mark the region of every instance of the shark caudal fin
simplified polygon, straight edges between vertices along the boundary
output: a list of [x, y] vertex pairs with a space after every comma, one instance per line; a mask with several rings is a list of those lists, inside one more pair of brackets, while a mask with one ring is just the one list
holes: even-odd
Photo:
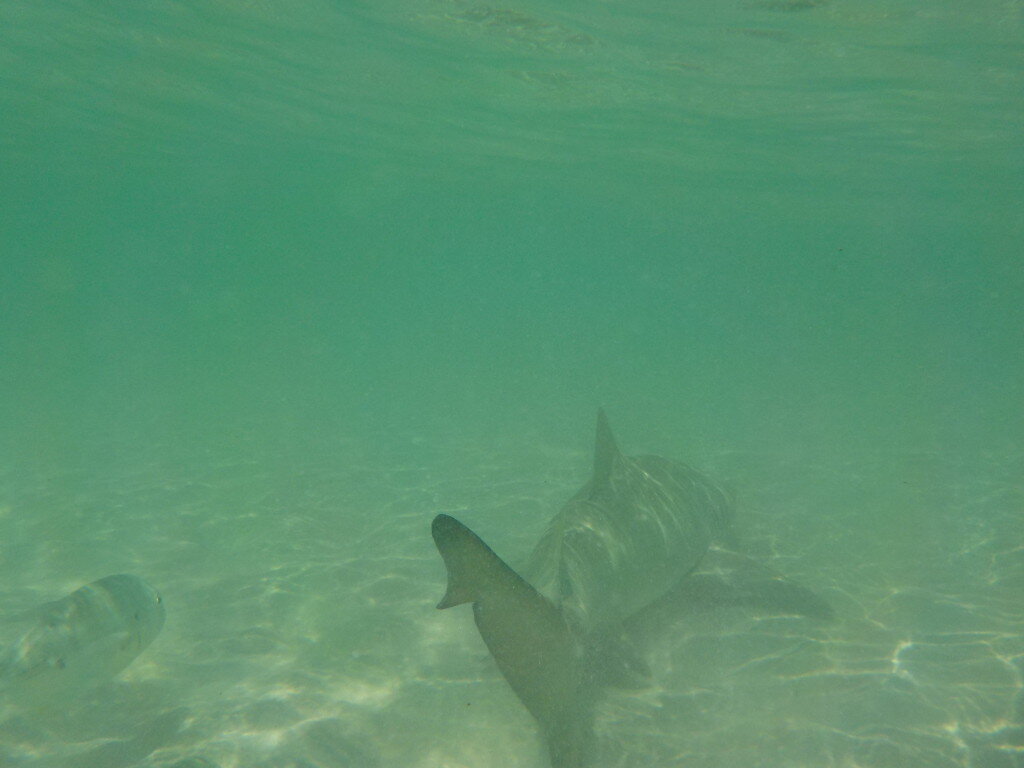
[[508, 566], [473, 532], [457, 520], [447, 515], [437, 515], [432, 524], [433, 538], [448, 570], [448, 587], [437, 608], [443, 609], [468, 602], [472, 603], [476, 626], [503, 676], [523, 704], [540, 726], [554, 768], [588, 768], [593, 745], [591, 701], [581, 665], [579, 645], [559, 609]]
[[475, 534], [452, 517], [442, 514], [436, 516], [432, 524], [432, 536], [445, 564], [447, 571], [447, 587], [444, 595], [436, 607], [441, 610], [467, 603], [475, 602], [478, 586], [474, 581], [474, 573], [480, 560], [486, 559], [486, 553], [498, 558]]

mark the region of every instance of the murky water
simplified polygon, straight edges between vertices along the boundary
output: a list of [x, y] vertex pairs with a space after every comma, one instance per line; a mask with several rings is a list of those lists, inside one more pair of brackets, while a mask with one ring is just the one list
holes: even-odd
[[491, 5], [453, 0], [404, 0], [371, 4], [5, 3], [0, 14], [0, 643], [15, 642], [43, 605], [107, 574], [137, 573], [164, 595], [167, 622], [154, 642], [119, 676], [40, 708], [0, 697], [0, 765], [21, 768], [467, 768], [546, 765], [536, 727], [489, 659], [468, 609], [436, 610], [445, 574], [428, 529], [438, 511], [458, 516], [513, 565], [521, 567], [552, 515], [589, 478], [593, 414], [604, 405], [625, 451], [674, 457], [700, 468], [735, 494], [743, 550], [829, 600], [838, 615], [832, 623], [731, 609], [692, 615], [649, 644], [650, 686], [606, 693], [598, 709], [598, 767], [1017, 768], [1024, 748], [1024, 502], [1024, 281], [1021, 267], [1024, 85], [1016, 57], [1024, 36], [1020, 3], [783, 2]]

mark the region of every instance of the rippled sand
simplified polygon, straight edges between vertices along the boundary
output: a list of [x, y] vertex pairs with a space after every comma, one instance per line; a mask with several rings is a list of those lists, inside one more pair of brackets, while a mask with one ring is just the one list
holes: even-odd
[[[5, 477], [8, 494], [1, 500], [0, 637], [9, 641], [35, 606], [108, 572], [133, 571], [153, 582], [165, 595], [168, 621], [161, 636], [124, 674], [80, 699], [29, 714], [8, 701], [0, 731], [0, 765], [21, 768], [158, 768], [543, 768], [544, 756], [533, 723], [500, 678], [465, 610], [435, 611], [445, 576], [429, 535], [429, 520], [440, 510], [459, 516], [513, 563], [521, 562], [555, 510], [585, 479], [589, 456], [560, 446], [458, 443], [426, 448], [413, 437], [389, 451], [352, 445], [281, 461], [257, 455], [241, 462], [212, 456], [174, 465], [141, 456], [128, 471], [58, 477]], [[989, 456], [966, 462], [935, 454], [874, 457], [850, 464], [792, 455], [725, 454], [684, 457], [733, 487], [739, 499], [738, 527], [746, 550], [832, 601], [837, 621], [760, 617], [735, 608], [692, 616], [651, 641], [652, 683], [646, 690], [608, 692], [598, 715], [599, 768], [845, 766], [852, 768], [1015, 768], [1024, 758], [1024, 608], [1021, 456]]]

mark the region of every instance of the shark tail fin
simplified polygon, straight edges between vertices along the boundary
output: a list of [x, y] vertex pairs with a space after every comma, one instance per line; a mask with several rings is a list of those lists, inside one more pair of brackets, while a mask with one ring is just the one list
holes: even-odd
[[447, 571], [447, 590], [436, 608], [444, 609], [470, 602], [476, 601], [476, 588], [473, 584], [469, 574], [470, 552], [477, 544], [485, 546], [471, 531], [454, 518], [440, 513], [432, 522], [432, 536], [443, 558]]
[[615, 462], [621, 455], [613, 435], [606, 415], [603, 408], [599, 408], [598, 412], [595, 445], [594, 472], [592, 483], [592, 489], [596, 491], [606, 488], [610, 482], [612, 470]]

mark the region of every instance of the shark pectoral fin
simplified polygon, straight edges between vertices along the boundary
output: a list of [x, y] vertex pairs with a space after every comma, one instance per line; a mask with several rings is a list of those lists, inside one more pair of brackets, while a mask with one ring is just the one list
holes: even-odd
[[833, 611], [826, 601], [805, 587], [785, 577], [773, 569], [750, 557], [730, 550], [713, 547], [708, 552], [698, 568], [657, 601], [656, 609], [673, 611], [677, 614], [726, 607], [750, 608], [774, 616], [796, 615], [820, 619], [833, 618]]
[[794, 615], [828, 621], [836, 618], [833, 609], [824, 599], [801, 585], [780, 577], [758, 582], [745, 586], [737, 597], [737, 604], [760, 611], [772, 616], [781, 616]]
[[766, 616], [799, 616], [822, 620], [834, 619], [833, 609], [825, 600], [805, 587], [744, 556], [722, 550], [712, 550], [702, 570], [683, 578], [678, 585], [622, 622], [622, 635], [641, 644], [649, 637], [659, 634], [691, 615], [720, 608], [738, 608], [751, 609]]
[[833, 618], [833, 612], [828, 603], [805, 587], [778, 576], [768, 576], [739, 581], [719, 575], [703, 573], [689, 577], [666, 597], [660, 599], [657, 608], [678, 619], [690, 613], [723, 608], [744, 608], [751, 609], [769, 616], [786, 616], [793, 615], [826, 620]]
[[702, 600], [709, 607], [716, 605], [736, 606], [753, 609], [770, 616], [798, 616], [826, 620], [834, 618], [833, 610], [825, 600], [807, 588], [750, 557], [726, 550], [712, 549], [702, 565], [701, 570], [688, 584], [684, 581], [682, 587], [693, 599]]

